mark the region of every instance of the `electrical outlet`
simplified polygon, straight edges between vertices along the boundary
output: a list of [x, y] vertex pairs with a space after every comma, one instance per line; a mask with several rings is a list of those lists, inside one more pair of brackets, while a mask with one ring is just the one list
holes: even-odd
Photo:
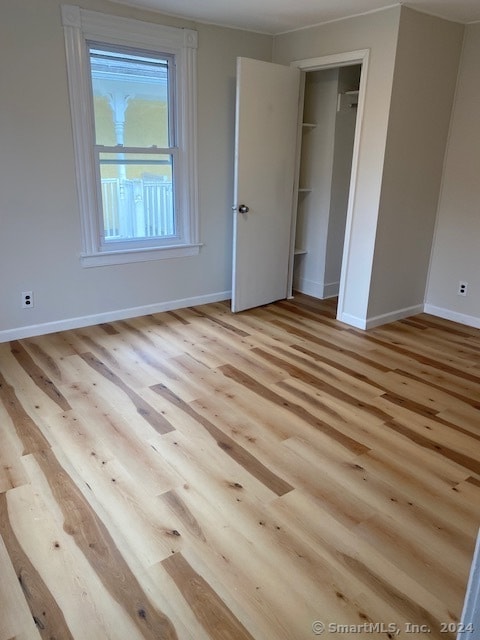
[[457, 294], [461, 296], [466, 296], [467, 294], [468, 287], [468, 283], [463, 281], [460, 281], [459, 284]]
[[31, 291], [24, 291], [26, 292], [22, 292], [21, 296], [22, 304], [22, 308], [33, 308], [34, 306], [34, 299], [33, 292]]

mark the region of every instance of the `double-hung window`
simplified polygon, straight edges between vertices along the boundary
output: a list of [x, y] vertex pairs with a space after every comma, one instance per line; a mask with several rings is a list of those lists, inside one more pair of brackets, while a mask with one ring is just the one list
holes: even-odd
[[198, 253], [197, 189], [196, 170], [196, 32], [90, 12], [74, 6], [64, 5], [61, 10], [65, 35], [78, 190], [82, 222], [83, 245], [82, 262], [87, 266], [191, 255]]

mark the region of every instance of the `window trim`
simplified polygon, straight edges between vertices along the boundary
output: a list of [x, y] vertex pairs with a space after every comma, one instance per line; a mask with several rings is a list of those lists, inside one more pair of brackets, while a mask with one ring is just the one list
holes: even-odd
[[[195, 30], [172, 27], [89, 11], [73, 5], [62, 5], [61, 10], [65, 38], [67, 69], [73, 132], [77, 187], [81, 218], [83, 249], [81, 255], [82, 266], [95, 266], [196, 255], [199, 250], [197, 151], [196, 115], [197, 111], [197, 87], [196, 68], [198, 37]], [[175, 56], [177, 137], [176, 142], [181, 169], [176, 179], [176, 185], [183, 236], [182, 242], [176, 245], [155, 245], [118, 249], [107, 247], [101, 242], [98, 215], [100, 208], [94, 146], [94, 126], [91, 82], [88, 54], [88, 42], [118, 45], [168, 54]]]

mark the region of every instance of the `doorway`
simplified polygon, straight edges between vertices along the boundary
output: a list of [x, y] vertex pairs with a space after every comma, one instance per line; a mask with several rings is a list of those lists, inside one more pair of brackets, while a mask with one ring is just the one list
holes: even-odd
[[299, 91], [301, 74], [356, 65], [361, 67], [357, 114], [351, 166], [351, 176], [344, 234], [340, 277], [338, 288], [337, 318], [343, 321], [343, 306], [349, 269], [350, 239], [355, 208], [356, 182], [369, 50], [361, 50], [293, 62], [288, 66], [242, 58], [237, 59], [237, 88], [235, 153], [233, 258], [232, 279], [232, 311], [236, 312], [291, 296], [295, 258], [294, 254], [298, 204], [308, 188], [301, 185], [299, 193], [301, 133], [304, 129], [298, 114], [302, 111], [304, 90]]
[[[300, 265], [308, 259], [307, 249], [301, 245], [307, 235], [314, 244], [317, 239], [314, 232], [310, 237], [309, 228], [303, 212], [299, 214], [302, 205], [313, 192], [315, 183], [308, 184], [300, 181], [307, 180], [314, 176], [308, 174], [308, 157], [303, 159], [307, 164], [301, 167], [301, 153], [303, 140], [316, 123], [307, 121], [315, 115], [308, 111], [310, 107], [302, 94], [300, 102], [306, 119], [299, 123], [297, 143], [297, 157], [298, 172], [296, 180], [297, 192], [297, 205], [294, 209], [292, 220], [290, 263], [288, 290], [291, 297], [295, 270], [296, 286], [309, 287], [308, 293], [318, 298], [338, 296], [336, 319], [348, 322], [344, 316], [344, 302], [346, 290], [349, 284], [347, 274], [351, 273], [350, 266], [350, 242], [354, 219], [357, 184], [357, 174], [366, 90], [369, 58], [369, 50], [366, 49], [295, 61], [290, 64], [305, 71], [305, 85], [308, 92], [307, 81], [314, 80], [323, 77], [312, 75], [327, 71], [334, 71], [333, 80], [338, 73], [338, 87], [336, 108], [341, 112], [350, 112], [350, 124], [354, 120], [353, 148], [348, 161], [349, 170], [344, 167], [337, 182], [327, 180], [329, 199], [331, 195], [339, 208], [343, 200], [343, 214], [332, 220], [330, 247], [328, 242], [329, 210], [323, 221], [324, 231], [323, 242], [325, 246], [323, 264], [317, 253], [316, 264], [318, 272], [322, 272], [322, 279], [308, 283], [308, 271]], [[330, 166], [333, 172], [334, 158], [334, 135], [330, 158]], [[350, 69], [344, 73], [340, 71], [345, 68]], [[323, 193], [324, 203], [328, 200]], [[343, 154], [343, 162], [348, 156]], [[354, 83], [351, 89], [347, 85]], [[298, 220], [298, 237], [296, 234]], [[315, 249], [311, 256], [316, 255]]]
[[361, 70], [361, 64], [310, 71], [305, 74], [298, 195], [293, 278], [293, 290], [322, 299], [337, 297], [339, 292], [355, 133]]

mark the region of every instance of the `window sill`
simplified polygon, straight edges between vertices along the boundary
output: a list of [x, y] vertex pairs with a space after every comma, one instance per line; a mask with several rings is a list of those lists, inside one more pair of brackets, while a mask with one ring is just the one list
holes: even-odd
[[169, 246], [160, 248], [138, 249], [132, 249], [102, 252], [81, 255], [80, 261], [83, 267], [92, 267], [114, 265], [157, 260], [192, 256], [198, 255], [202, 244], [190, 244], [188, 245]]

